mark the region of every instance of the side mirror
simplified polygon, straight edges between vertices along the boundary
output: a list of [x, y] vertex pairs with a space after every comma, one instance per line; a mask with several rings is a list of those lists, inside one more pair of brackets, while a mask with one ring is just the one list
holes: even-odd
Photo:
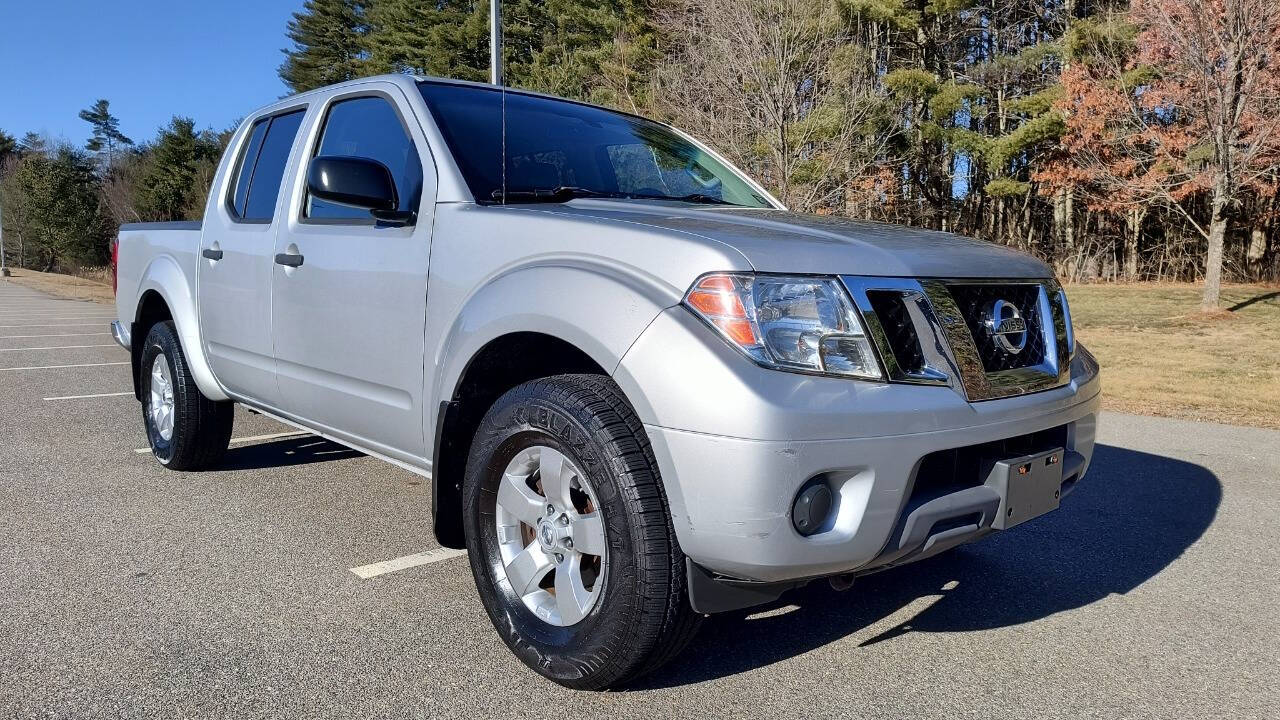
[[310, 162], [307, 179], [308, 190], [313, 197], [329, 202], [356, 208], [369, 210], [373, 217], [386, 222], [406, 224], [412, 221], [414, 212], [398, 210], [398, 198], [394, 180], [389, 169], [381, 162], [369, 158], [345, 156], [316, 156]]

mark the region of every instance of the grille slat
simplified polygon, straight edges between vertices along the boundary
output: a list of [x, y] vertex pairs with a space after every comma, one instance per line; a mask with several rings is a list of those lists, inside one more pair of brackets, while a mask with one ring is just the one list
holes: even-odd
[[925, 369], [925, 361], [914, 325], [906, 308], [904, 295], [897, 291], [874, 290], [866, 292], [868, 299], [882, 327], [898, 367], [906, 373], [919, 373]]

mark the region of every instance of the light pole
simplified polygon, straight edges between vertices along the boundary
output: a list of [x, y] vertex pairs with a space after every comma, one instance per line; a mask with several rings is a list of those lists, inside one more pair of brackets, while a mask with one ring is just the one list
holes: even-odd
[[490, 80], [491, 84], [500, 86], [504, 84], [503, 71], [502, 45], [501, 0], [490, 0], [491, 50], [491, 65]]
[[5, 263], [5, 258], [3, 238], [3, 227], [2, 208], [0, 208], [0, 277], [10, 277], [10, 272]]

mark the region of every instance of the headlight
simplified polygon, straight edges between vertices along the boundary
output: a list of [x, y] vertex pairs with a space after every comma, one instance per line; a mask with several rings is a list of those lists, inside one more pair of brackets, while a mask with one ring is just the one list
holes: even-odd
[[763, 366], [779, 369], [872, 379], [884, 378], [849, 295], [835, 278], [794, 277], [735, 273], [716, 273], [700, 277], [685, 295], [684, 304], [714, 328], [732, 345]]

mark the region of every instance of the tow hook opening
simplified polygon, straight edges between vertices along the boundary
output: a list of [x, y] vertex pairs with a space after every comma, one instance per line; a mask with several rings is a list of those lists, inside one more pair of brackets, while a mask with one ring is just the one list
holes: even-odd
[[853, 573], [846, 573], [829, 577], [828, 582], [831, 588], [838, 592], [843, 592], [849, 590], [854, 584], [856, 577]]

